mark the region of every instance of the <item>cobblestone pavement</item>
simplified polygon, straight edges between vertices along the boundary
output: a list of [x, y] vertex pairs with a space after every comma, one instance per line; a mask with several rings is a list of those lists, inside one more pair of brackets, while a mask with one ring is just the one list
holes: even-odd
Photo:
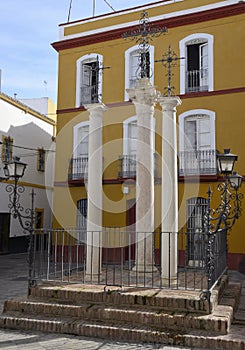
[[[128, 349], [132, 350], [141, 349], [176, 349], [188, 349], [181, 347], [175, 347], [152, 344], [135, 344], [118, 342], [67, 335], [53, 334], [46, 334], [37, 332], [33, 332], [9, 330], [0, 330], [0, 349], [13, 350], [50, 350], [54, 349], [59, 350], [63, 349], [67, 350], [72, 349], [114, 350], [122, 350]], [[8, 255], [0, 255], [0, 313], [2, 312], [4, 300], [25, 296], [27, 295], [27, 277], [28, 273], [27, 269], [26, 254], [12, 254]], [[245, 291], [245, 275], [237, 273], [231, 273], [231, 279], [235, 281], [242, 281], [243, 285], [243, 291]], [[242, 301], [242, 305], [239, 312], [245, 312], [245, 301], [243, 297]], [[245, 293], [242, 294], [245, 298]]]

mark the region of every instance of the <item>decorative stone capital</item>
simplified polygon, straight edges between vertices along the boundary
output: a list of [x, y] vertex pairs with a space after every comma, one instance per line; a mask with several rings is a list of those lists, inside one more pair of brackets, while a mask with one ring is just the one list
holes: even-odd
[[135, 88], [129, 89], [126, 90], [129, 96], [129, 98], [134, 102], [132, 103], [138, 104], [150, 106], [150, 107], [155, 105], [158, 100], [159, 94], [159, 93], [151, 83], [149, 79], [147, 78], [141, 78], [143, 79], [138, 80]]
[[84, 105], [84, 106], [88, 112], [90, 112], [91, 115], [96, 116], [101, 116], [104, 111], [105, 113], [108, 109], [108, 107], [107, 107], [102, 103], [90, 103], [92, 104], [88, 104]]
[[168, 97], [160, 96], [158, 99], [158, 101], [161, 106], [163, 111], [176, 111], [176, 107], [182, 103], [181, 99], [177, 96], [172, 96]]

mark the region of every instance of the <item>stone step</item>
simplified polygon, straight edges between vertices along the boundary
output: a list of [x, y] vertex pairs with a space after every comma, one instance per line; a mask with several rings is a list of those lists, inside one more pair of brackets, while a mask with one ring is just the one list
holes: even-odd
[[82, 336], [95, 337], [106, 339], [111, 339], [121, 341], [143, 343], [152, 343], [173, 345], [211, 349], [224, 349], [233, 350], [244, 349], [245, 343], [244, 339], [231, 339], [228, 335], [221, 336], [209, 331], [208, 336], [206, 331], [179, 332], [175, 330], [169, 331], [151, 329], [149, 326], [139, 326], [133, 325], [129, 326], [123, 322], [119, 323], [116, 325], [109, 322], [107, 323], [83, 320], [76, 318], [45, 317], [41, 316], [26, 315], [23, 317], [19, 317], [14, 315], [10, 316], [1, 315], [0, 320], [0, 327], [3, 328], [57, 333], [70, 334]]
[[234, 283], [229, 283], [224, 290], [220, 299], [219, 304], [232, 306], [233, 308], [234, 313], [235, 313], [238, 307], [239, 302], [241, 297], [241, 283], [236, 283], [232, 282]]
[[63, 317], [73, 317], [87, 320], [100, 321], [104, 323], [109, 321], [114, 323], [123, 322], [126, 324], [134, 324], [152, 327], [159, 330], [165, 329], [172, 330], [184, 330], [191, 329], [204, 330], [226, 335], [229, 331], [233, 314], [231, 306], [217, 306], [213, 313], [208, 315], [202, 315], [195, 313], [175, 311], [176, 312], [167, 312], [159, 308], [146, 309], [145, 306], [140, 306], [111, 305], [100, 303], [89, 303], [78, 305], [70, 305], [59, 303], [54, 303], [45, 301], [15, 300], [10, 300], [5, 302], [4, 307], [4, 314], [7, 315], [14, 313], [20, 318], [25, 314], [37, 315]]
[[46, 300], [49, 301], [57, 301], [64, 303], [68, 302], [77, 305], [84, 303], [103, 303], [113, 305], [125, 305], [130, 306], [141, 305], [148, 308], [152, 307], [156, 307], [166, 311], [173, 311], [177, 310], [181, 312], [193, 312], [203, 314], [209, 314], [214, 309], [218, 302], [218, 294], [213, 291], [210, 305], [207, 300], [200, 297], [200, 291], [184, 290], [149, 289], [144, 289], [128, 288], [122, 289], [115, 287], [106, 287], [95, 285], [87, 285], [61, 284], [59, 285], [45, 284], [31, 289], [31, 298]]

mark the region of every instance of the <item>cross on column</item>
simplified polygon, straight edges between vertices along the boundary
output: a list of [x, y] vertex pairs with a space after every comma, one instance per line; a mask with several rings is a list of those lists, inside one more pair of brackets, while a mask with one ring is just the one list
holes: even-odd
[[138, 44], [140, 56], [139, 54], [139, 61], [138, 68], [136, 72], [137, 74], [139, 70], [139, 78], [148, 78], [151, 76], [150, 69], [149, 51], [150, 47], [150, 41], [152, 41], [154, 37], [158, 37], [163, 33], [167, 33], [167, 27], [155, 27], [151, 26], [148, 15], [148, 11], [143, 11], [140, 18], [138, 27], [134, 30], [130, 32], [126, 32], [123, 34], [123, 38], [133, 40]]
[[97, 101], [99, 101], [98, 86], [100, 82], [99, 79], [99, 72], [102, 71], [102, 74], [105, 69], [109, 69], [111, 68], [110, 66], [106, 66], [100, 65], [99, 59], [97, 55], [97, 58], [93, 65], [92, 66], [91, 71], [93, 72], [94, 70], [95, 74], [95, 79], [96, 81], [94, 83], [96, 88], [93, 94], [93, 98]]
[[174, 96], [174, 93], [175, 87], [171, 85], [172, 83], [172, 76], [173, 78], [172, 68], [176, 66], [178, 60], [185, 59], [185, 57], [178, 57], [176, 53], [171, 49], [171, 45], [169, 45], [168, 52], [163, 54], [161, 60], [155, 60], [155, 62], [162, 62], [163, 66], [167, 68], [167, 74], [166, 74], [168, 78], [168, 86], [164, 88], [164, 91], [167, 91], [167, 96], [170, 97], [172, 92]]

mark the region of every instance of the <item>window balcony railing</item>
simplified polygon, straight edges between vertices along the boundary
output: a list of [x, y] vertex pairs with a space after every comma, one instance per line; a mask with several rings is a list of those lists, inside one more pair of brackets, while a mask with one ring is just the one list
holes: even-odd
[[179, 174], [180, 176], [189, 175], [213, 175], [217, 174], [216, 154], [216, 150], [215, 150], [209, 149], [211, 150], [193, 151], [185, 151], [179, 152]]
[[208, 69], [206, 68], [204, 69], [188, 71], [186, 73], [186, 92], [194, 92], [207, 91], [208, 89]]
[[131, 88], [135, 88], [137, 84], [138, 78], [136, 76], [132, 76], [129, 81], [130, 85], [128, 86]]
[[[136, 177], [136, 155], [120, 155], [118, 159], [118, 177], [121, 178], [132, 178]], [[157, 177], [158, 171], [157, 172], [158, 166], [158, 156], [155, 152], [154, 154], [154, 176]]]
[[69, 181], [74, 180], [85, 180], [83, 179], [87, 178], [88, 170], [88, 157], [77, 157], [79, 158], [74, 158], [70, 159], [68, 175], [68, 179]]
[[98, 87], [97, 85], [88, 86], [84, 85], [82, 85], [81, 88], [81, 102], [82, 106], [84, 104], [97, 103], [99, 102]]

